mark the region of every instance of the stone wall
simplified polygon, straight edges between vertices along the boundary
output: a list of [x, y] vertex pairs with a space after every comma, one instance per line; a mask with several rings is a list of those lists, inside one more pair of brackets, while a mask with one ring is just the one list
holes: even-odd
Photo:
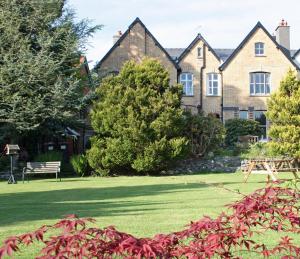
[[238, 157], [212, 157], [214, 158], [200, 159], [189, 159], [178, 162], [174, 167], [163, 173], [168, 174], [190, 174], [202, 172], [229, 172], [227, 173], [239, 171], [241, 163], [241, 159]]

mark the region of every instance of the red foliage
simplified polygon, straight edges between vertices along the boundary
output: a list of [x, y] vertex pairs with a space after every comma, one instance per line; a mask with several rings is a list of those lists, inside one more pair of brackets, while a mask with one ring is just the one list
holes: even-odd
[[[196, 222], [192, 222], [182, 231], [166, 235], [160, 234], [152, 238], [137, 238], [129, 234], [120, 232], [111, 226], [103, 229], [87, 227], [87, 223], [95, 223], [92, 218], [79, 219], [76, 215], [71, 215], [51, 226], [44, 226], [33, 232], [8, 238], [0, 249], [0, 259], [6, 255], [10, 256], [19, 249], [19, 244], [31, 245], [34, 241], [43, 242], [45, 245], [37, 259], [62, 258], [113, 258], [117, 257], [126, 258], [188, 258], [192, 259], [217, 257], [224, 258], [240, 258], [236, 253], [244, 250], [254, 252], [264, 257], [275, 256], [287, 259], [300, 258], [300, 247], [292, 242], [291, 237], [283, 236], [276, 246], [269, 248], [264, 244], [257, 243], [252, 239], [253, 233], [261, 234], [267, 231], [273, 231], [285, 233], [300, 233], [299, 199], [300, 195], [296, 190], [278, 187], [268, 187], [256, 191], [252, 194], [245, 196], [240, 200], [228, 206], [230, 213], [222, 213], [215, 219], [205, 217]], [[45, 234], [54, 229], [61, 229], [61, 234], [45, 239]]]

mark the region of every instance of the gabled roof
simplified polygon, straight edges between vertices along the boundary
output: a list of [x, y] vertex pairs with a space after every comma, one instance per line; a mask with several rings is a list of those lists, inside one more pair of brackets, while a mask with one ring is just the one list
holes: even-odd
[[186, 55], [194, 46], [196, 44], [197, 44], [201, 39], [204, 43], [213, 54], [220, 62], [221, 60], [219, 56], [218, 56], [214, 50], [203, 37], [200, 33], [199, 33], [186, 49], [185, 49], [179, 57], [178, 60], [178, 64]]
[[172, 58], [173, 60], [177, 61], [180, 55], [184, 52], [185, 48], [165, 48], [165, 49], [169, 54]]
[[[217, 55], [223, 62], [226, 61], [229, 56], [233, 53], [234, 49], [220, 48], [214, 48], [214, 50]], [[185, 50], [185, 48], [165, 48], [166, 50], [172, 58], [173, 60], [177, 61], [179, 57]]]
[[234, 51], [226, 61], [220, 66], [220, 70], [224, 70], [229, 64], [233, 59], [239, 52], [252, 36], [258, 29], [262, 29], [271, 40], [276, 46], [286, 57], [295, 67], [298, 71], [299, 69], [299, 68], [297, 64], [295, 63], [290, 54], [289, 50], [288, 50], [280, 45], [272, 36], [260, 22], [258, 22], [255, 26], [249, 33], [236, 49]]
[[124, 33], [112, 47], [100, 61], [96, 64], [95, 69], [99, 68], [102, 62], [112, 53], [114, 49], [116, 49], [129, 33], [132, 28], [138, 23], [144, 28], [146, 33], [150, 36], [155, 43], [155, 44], [166, 56], [175, 67], [176, 69], [180, 69], [176, 62], [173, 60], [169, 54], [162, 46], [147, 28], [138, 17], [130, 24], [130, 25], [126, 31]]
[[229, 58], [232, 53], [233, 53], [234, 49], [230, 49], [224, 48], [225, 49], [215, 48], [214, 50], [216, 53], [224, 63], [228, 58]]
[[296, 58], [297, 55], [300, 54], [300, 49], [299, 49], [294, 53], [293, 58], [293, 59]]

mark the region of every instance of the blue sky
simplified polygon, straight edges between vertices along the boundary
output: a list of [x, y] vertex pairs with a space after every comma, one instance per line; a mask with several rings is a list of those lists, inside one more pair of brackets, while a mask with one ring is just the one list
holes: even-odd
[[235, 48], [255, 25], [259, 20], [272, 34], [282, 18], [286, 19], [291, 27], [291, 49], [300, 49], [300, 0], [253, 0], [249, 1], [243, 0], [154, 0], [110, 0], [106, 1], [100, 0], [69, 0], [68, 4], [75, 10], [79, 19], [88, 18], [92, 20], [96, 24], [100, 24], [104, 25], [103, 29], [96, 34], [90, 41], [90, 45], [86, 54], [91, 66], [101, 59], [112, 46], [112, 36], [120, 29], [123, 33], [135, 18], [139, 17], [161, 44], [165, 47], [187, 47], [199, 31], [206, 39], [213, 48]]

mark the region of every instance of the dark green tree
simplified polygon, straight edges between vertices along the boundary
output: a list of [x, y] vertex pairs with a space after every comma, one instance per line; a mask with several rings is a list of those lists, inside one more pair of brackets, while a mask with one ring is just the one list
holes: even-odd
[[270, 121], [271, 126], [269, 131], [269, 135], [272, 139], [269, 145], [272, 151], [280, 155], [287, 155], [296, 158], [300, 159], [300, 82], [297, 78], [294, 72], [290, 70], [284, 80], [280, 84], [279, 90], [274, 93], [268, 101], [268, 108], [267, 117]]
[[194, 115], [189, 112], [185, 112], [185, 133], [187, 138], [188, 138], [190, 143], [191, 153], [194, 156], [205, 156], [209, 151], [213, 151], [219, 148], [224, 141], [225, 135], [225, 128], [222, 122], [217, 118], [212, 115], [205, 116], [202, 114], [198, 114]]
[[182, 89], [180, 85], [170, 86], [168, 73], [159, 62], [154, 59], [145, 59], [139, 64], [132, 61], [126, 63], [121, 70], [119, 75], [109, 77], [103, 80], [100, 86], [96, 91], [98, 95], [99, 100], [94, 104], [91, 115], [92, 125], [96, 134], [91, 140], [91, 149], [87, 152], [90, 165], [100, 173], [141, 172], [141, 173], [156, 172], [167, 167], [170, 162], [183, 156], [188, 146], [188, 141], [183, 135], [183, 110], [180, 108], [181, 104]]
[[235, 119], [230, 119], [225, 122], [226, 135], [225, 139], [225, 143], [230, 146], [234, 145], [238, 140], [239, 135], [240, 136], [251, 135], [259, 136], [263, 133], [259, 125], [259, 122], [253, 120], [249, 120], [237, 118], [233, 118]]
[[45, 1], [27, 0], [0, 0], [0, 129], [2, 138], [6, 132], [11, 136], [16, 135], [21, 136], [33, 134], [39, 135], [52, 134], [78, 118], [78, 114], [84, 102], [82, 89], [87, 80], [80, 75], [81, 67], [79, 61], [88, 39], [101, 26], [92, 26], [88, 20], [74, 22], [74, 12], [65, 6], [65, 0], [49, 0]]

